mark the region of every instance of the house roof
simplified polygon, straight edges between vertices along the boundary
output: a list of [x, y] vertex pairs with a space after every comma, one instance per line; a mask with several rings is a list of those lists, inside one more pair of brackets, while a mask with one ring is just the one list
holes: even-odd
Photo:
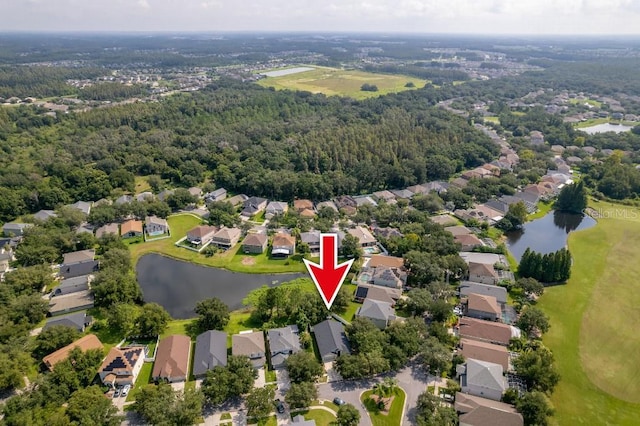
[[334, 202], [329, 200], [330, 201], [325, 201], [318, 203], [316, 207], [318, 211], [322, 209], [323, 207], [327, 207], [337, 212], [338, 210], [338, 208]]
[[334, 201], [336, 205], [338, 208], [351, 207], [356, 207], [356, 203], [352, 196], [347, 195], [343, 195], [335, 198]]
[[496, 297], [491, 296], [472, 293], [468, 295], [468, 309], [483, 312], [494, 314], [497, 316], [501, 316], [501, 309], [497, 302]]
[[136, 200], [141, 202], [147, 200], [152, 200], [154, 197], [153, 193], [147, 191], [136, 195]]
[[471, 385], [482, 388], [504, 392], [507, 388], [506, 380], [503, 374], [503, 369], [501, 365], [489, 362], [469, 358], [466, 363], [466, 381], [467, 385]]
[[86, 325], [90, 323], [91, 317], [87, 316], [85, 311], [84, 311], [71, 314], [49, 318], [44, 325], [43, 330], [45, 330], [51, 327], [60, 325], [70, 327], [78, 330], [83, 331]]
[[507, 345], [512, 337], [516, 337], [517, 333], [515, 328], [503, 323], [487, 321], [468, 317], [464, 317], [460, 319], [458, 326], [460, 336], [472, 339], [497, 343], [504, 345]]
[[362, 306], [358, 310], [357, 315], [363, 317], [387, 321], [394, 317], [395, 313], [391, 304], [389, 303], [371, 299], [367, 298], [364, 302]]
[[465, 296], [473, 293], [481, 295], [486, 295], [495, 297], [498, 303], [506, 303], [507, 299], [507, 291], [505, 287], [498, 286], [478, 283], [473, 282], [469, 281], [462, 281], [458, 288], [461, 296]]
[[200, 376], [205, 374], [208, 370], [212, 369], [216, 366], [226, 366], [227, 362], [227, 334], [221, 331], [209, 330], [197, 336], [195, 345], [193, 371], [194, 376]]
[[236, 206], [243, 203], [249, 198], [247, 195], [243, 194], [238, 194], [225, 201], [228, 202], [234, 206]]
[[268, 330], [267, 333], [271, 358], [271, 364], [274, 366], [282, 365], [290, 353], [295, 353], [301, 350], [299, 335], [299, 330], [296, 324], [284, 327]]
[[476, 275], [482, 277], [487, 277], [498, 278], [498, 275], [492, 265], [481, 263], [469, 262], [468, 267], [469, 265], [469, 274]]
[[173, 194], [174, 194], [175, 190], [171, 189], [169, 190], [164, 190], [159, 193], [157, 197], [158, 197], [159, 200], [164, 201], [165, 201], [167, 197]]
[[245, 246], [250, 246], [263, 247], [267, 241], [269, 237], [265, 234], [256, 233], [252, 233], [247, 235], [242, 244]]
[[258, 331], [256, 332], [252, 332], [236, 334], [232, 336], [232, 354], [237, 356], [240, 355], [245, 355], [252, 359], [260, 358], [264, 357], [265, 351], [265, 341], [263, 331]]
[[99, 270], [99, 262], [96, 260], [68, 264], [64, 264], [60, 266], [59, 274], [62, 278], [66, 279], [85, 275], [89, 275]]
[[372, 230], [375, 235], [376, 236], [380, 236], [384, 238], [397, 237], [402, 237], [403, 235], [397, 228], [389, 227], [374, 227]]
[[320, 242], [321, 236], [321, 232], [316, 230], [312, 230], [312, 231], [300, 233], [300, 239], [302, 243], [311, 244], [319, 244]]
[[201, 188], [197, 187], [190, 187], [188, 190], [188, 191], [192, 196], [197, 197], [201, 196], [203, 192], [203, 191]]
[[6, 223], [2, 226], [3, 232], [8, 233], [14, 231], [19, 231], [21, 234], [24, 229], [34, 226], [32, 225], [34, 224], [26, 223], [8, 222], [10, 223]]
[[414, 186], [407, 187], [406, 190], [414, 194], [425, 194], [429, 192], [429, 191], [425, 186], [421, 185], [412, 185]]
[[109, 373], [117, 375], [124, 373], [128, 375], [132, 374], [135, 365], [140, 357], [144, 357], [144, 347], [140, 346], [134, 347], [121, 347], [123, 348], [116, 347], [112, 347], [98, 370], [99, 373]]
[[75, 208], [83, 213], [88, 215], [90, 213], [91, 207], [93, 203], [92, 202], [78, 201], [77, 202], [69, 205], [69, 207], [71, 207]]
[[455, 236], [473, 234], [473, 231], [472, 231], [468, 228], [465, 226], [458, 225], [454, 226], [449, 226], [444, 228], [445, 230]]
[[381, 190], [383, 191], [378, 191], [373, 193], [372, 196], [379, 200], [383, 199], [387, 201], [395, 200], [395, 195], [391, 192], [387, 190]]
[[307, 209], [309, 209], [313, 210], [314, 206], [314, 204], [311, 200], [305, 199], [298, 199], [293, 201], [293, 205], [295, 210], [300, 211]]
[[370, 196], [358, 196], [353, 198], [355, 200], [358, 207], [360, 206], [367, 205], [376, 206], [378, 205], [376, 201]]
[[269, 202], [266, 208], [267, 211], [282, 212], [284, 212], [288, 210], [288, 205], [286, 202], [276, 201], [273, 201]]
[[210, 234], [218, 231], [218, 228], [214, 226], [200, 225], [193, 228], [187, 232], [188, 238], [193, 239], [201, 239]]
[[369, 230], [363, 226], [358, 226], [352, 229], [348, 229], [347, 232], [358, 239], [360, 244], [365, 244], [377, 241], [376, 240]]
[[291, 425], [302, 426], [315, 426], [316, 424], [315, 420], [306, 420], [303, 415], [299, 414], [292, 419]]
[[388, 292], [383, 288], [379, 286], [365, 286], [361, 285], [356, 288], [355, 297], [359, 299], [369, 299], [376, 300], [384, 302], [391, 304], [395, 304], [394, 300]]
[[404, 258], [382, 255], [372, 255], [367, 266], [371, 268], [384, 267], [394, 267], [399, 268], [404, 266]]
[[213, 238], [219, 240], [225, 240], [232, 241], [240, 237], [241, 231], [239, 228], [221, 228], [219, 231], [214, 234]]
[[404, 282], [401, 278], [401, 275], [398, 269], [399, 268], [377, 267], [374, 271], [371, 278], [374, 283], [379, 285], [380, 281], [387, 282], [394, 282], [397, 287], [401, 287]]
[[273, 236], [272, 245], [273, 246], [295, 246], [295, 239], [293, 236], [283, 233], [278, 233]]
[[85, 275], [66, 279], [61, 281], [59, 285], [54, 289], [52, 293], [60, 292], [59, 293], [67, 294], [75, 291], [79, 291], [88, 289], [89, 281], [89, 275]]
[[154, 215], [150, 216], [145, 217], [145, 224], [148, 225], [154, 225], [163, 226], [168, 228], [168, 223], [166, 219], [163, 219], [158, 217]]
[[303, 217], [308, 218], [312, 218], [316, 216], [316, 214], [314, 210], [310, 209], [304, 209], [299, 211], [300, 216]]
[[349, 343], [343, 325], [335, 320], [326, 320], [312, 327], [320, 356], [346, 354], [350, 353]]
[[129, 203], [133, 201], [133, 197], [130, 195], [125, 195], [122, 195], [115, 200], [115, 204], [119, 204], [117, 205]]
[[189, 362], [189, 356], [191, 341], [189, 337], [184, 335], [171, 335], [161, 340], [158, 345], [156, 352], [156, 357], [152, 373], [152, 377], [177, 378], [186, 377], [188, 372]]
[[391, 191], [397, 198], [408, 199], [412, 198], [414, 194], [412, 192], [405, 189], [399, 189], [397, 190], [393, 190]]
[[34, 218], [42, 221], [46, 221], [51, 218], [53, 217], [57, 217], [57, 214], [52, 210], [41, 210], [34, 214]]
[[49, 369], [53, 369], [56, 364], [66, 359], [74, 348], [79, 348], [84, 352], [91, 349], [102, 349], [104, 348], [98, 337], [93, 334], [89, 334], [78, 339], [65, 347], [59, 349], [43, 358], [43, 362]]
[[90, 250], [85, 250], [67, 253], [63, 254], [63, 264], [71, 265], [77, 263], [90, 261], [94, 260], [95, 256], [95, 250], [89, 249]]
[[493, 363], [501, 365], [504, 371], [508, 371], [509, 367], [509, 353], [506, 347], [486, 342], [477, 341], [472, 339], [462, 338], [460, 341], [459, 345], [461, 349], [461, 354], [466, 358], [470, 358]]
[[511, 405], [476, 396], [458, 392], [455, 396], [455, 408], [456, 412], [460, 413], [460, 422], [461, 426], [523, 426], [524, 423], [521, 414]]
[[88, 290], [82, 290], [63, 295], [52, 297], [49, 301], [49, 313], [53, 315], [60, 313], [76, 311], [93, 307], [94, 303], [94, 297], [92, 291]]
[[484, 245], [482, 241], [476, 236], [472, 234], [464, 234], [462, 235], [457, 235], [454, 237], [454, 241], [461, 244], [463, 246], [468, 246], [472, 245], [477, 246]]
[[115, 235], [119, 235], [119, 227], [117, 223], [109, 223], [111, 224], [106, 224], [100, 227], [96, 230], [96, 238], [100, 238], [105, 235], [110, 233]]
[[122, 222], [121, 228], [120, 235], [124, 235], [130, 233], [130, 232], [141, 233], [143, 232], [143, 224], [141, 221], [135, 220], [129, 220], [123, 223]]
[[456, 219], [449, 215], [445, 214], [446, 215], [439, 215], [430, 217], [429, 219], [433, 222], [443, 226], [451, 225], [456, 223]]

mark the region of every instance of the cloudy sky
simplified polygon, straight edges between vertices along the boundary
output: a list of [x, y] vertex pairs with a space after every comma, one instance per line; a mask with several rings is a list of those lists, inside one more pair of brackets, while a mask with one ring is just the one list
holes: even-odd
[[66, 31], [305, 31], [357, 31], [380, 32], [512, 34], [640, 34], [640, 0], [0, 0], [0, 31]]

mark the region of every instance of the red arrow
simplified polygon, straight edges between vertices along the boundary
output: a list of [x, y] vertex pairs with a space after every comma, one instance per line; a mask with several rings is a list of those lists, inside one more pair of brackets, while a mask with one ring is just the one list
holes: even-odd
[[320, 247], [320, 265], [312, 262], [306, 259], [303, 259], [308, 271], [320, 294], [327, 308], [330, 308], [354, 260], [354, 259], [349, 260], [341, 264], [337, 265], [338, 255], [338, 238], [337, 234], [321, 234]]

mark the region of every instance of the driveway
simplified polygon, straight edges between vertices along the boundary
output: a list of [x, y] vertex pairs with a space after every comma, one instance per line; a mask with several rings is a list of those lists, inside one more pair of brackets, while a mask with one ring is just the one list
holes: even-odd
[[277, 387], [276, 394], [276, 398], [283, 400], [286, 393], [290, 387], [291, 383], [286, 369], [280, 369], [276, 371]]

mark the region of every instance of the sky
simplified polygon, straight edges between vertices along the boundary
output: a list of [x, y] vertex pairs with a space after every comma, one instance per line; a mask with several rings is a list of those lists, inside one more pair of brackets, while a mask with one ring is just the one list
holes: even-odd
[[211, 32], [252, 31], [373, 32], [471, 34], [533, 34], [640, 35], [640, 0], [0, 0], [0, 31], [157, 31], [168, 32], [201, 31]]

